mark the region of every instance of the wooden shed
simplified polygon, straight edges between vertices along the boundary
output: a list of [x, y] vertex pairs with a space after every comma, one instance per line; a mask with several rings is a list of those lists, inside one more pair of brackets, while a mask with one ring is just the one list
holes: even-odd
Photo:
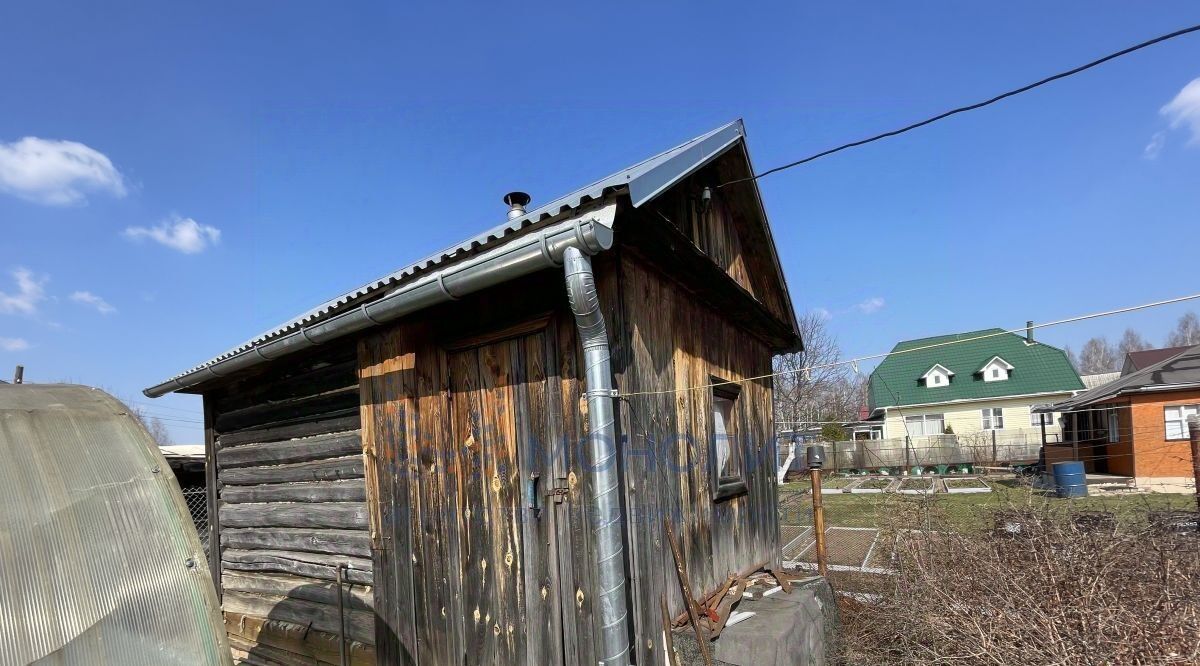
[[[145, 392], [150, 398], [177, 391], [204, 395], [213, 570], [237, 657], [254, 664], [336, 663], [343, 630], [354, 664], [662, 664], [662, 598], [673, 615], [683, 609], [663, 519], [678, 533], [695, 592], [714, 589], [730, 575], [779, 564], [771, 369], [772, 355], [801, 347], [793, 309], [756, 184], [752, 171], [741, 121], [726, 125], [529, 212], [526, 197], [514, 192], [505, 224], [344, 295]], [[338, 611], [338, 571], [347, 584]]]

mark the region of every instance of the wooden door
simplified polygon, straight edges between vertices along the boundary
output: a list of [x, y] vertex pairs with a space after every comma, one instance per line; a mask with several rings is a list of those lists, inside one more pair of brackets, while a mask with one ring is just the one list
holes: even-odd
[[551, 510], [547, 505], [548, 461], [552, 448], [547, 373], [552, 352], [546, 329], [448, 352], [452, 415], [452, 441], [457, 451], [460, 501], [459, 518], [464, 664], [557, 664], [562, 662], [561, 626]]

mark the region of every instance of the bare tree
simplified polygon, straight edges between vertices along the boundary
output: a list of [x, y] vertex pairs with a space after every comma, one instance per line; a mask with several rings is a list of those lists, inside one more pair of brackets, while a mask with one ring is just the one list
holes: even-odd
[[1180, 318], [1174, 331], [1170, 333], [1167, 342], [1167, 347], [1184, 346], [1188, 346], [1200, 344], [1200, 321], [1195, 312], [1188, 312]]
[[1080, 353], [1078, 371], [1082, 374], [1095, 374], [1115, 371], [1119, 369], [1119, 362], [1116, 350], [1104, 337], [1094, 337], [1086, 342]]
[[149, 433], [159, 447], [173, 444], [167, 427], [162, 420], [157, 417], [147, 415], [143, 410], [135, 406], [130, 406], [130, 415], [134, 417]]
[[849, 421], [857, 418], [857, 412], [862, 403], [865, 389], [865, 380], [845, 365], [836, 365], [841, 359], [841, 352], [835, 337], [828, 329], [826, 317], [819, 313], [807, 313], [799, 318], [799, 324], [805, 347], [804, 351], [778, 356], [774, 362], [775, 378], [775, 406], [776, 420], [782, 425], [790, 426], [805, 422], [832, 421]]
[[1064, 347], [1064, 351], [1070, 364], [1078, 374], [1080, 371], [1080, 362], [1078, 357], [1070, 346], [1068, 345]]
[[1137, 332], [1130, 328], [1127, 328], [1117, 346], [1118, 360], [1123, 360], [1128, 353], [1149, 349], [1153, 346], [1148, 342]]

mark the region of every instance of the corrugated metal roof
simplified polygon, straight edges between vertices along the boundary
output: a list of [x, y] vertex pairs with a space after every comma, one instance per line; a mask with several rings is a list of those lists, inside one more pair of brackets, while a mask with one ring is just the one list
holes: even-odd
[[1128, 394], [1177, 389], [1182, 390], [1193, 390], [1200, 389], [1200, 344], [1189, 348], [1183, 348], [1182, 352], [1115, 380], [1038, 411], [1070, 411], [1099, 403]]
[[711, 161], [744, 137], [743, 123], [738, 119], [556, 199], [518, 218], [506, 221], [472, 238], [428, 256], [380, 278], [323, 303], [304, 313], [254, 337], [235, 347], [203, 363], [176, 375], [167, 381], [188, 375], [222, 360], [247, 351], [263, 343], [339, 313], [430, 270], [454, 263], [501, 244], [516, 234], [540, 222], [559, 216], [620, 189], [628, 192], [635, 207], [648, 201], [682, 178]]
[[124, 666], [232, 664], [218, 603], [202, 549], [180, 491], [156, 445], [123, 404], [101, 391], [82, 386], [25, 384], [0, 387], [0, 665], [77, 664]]

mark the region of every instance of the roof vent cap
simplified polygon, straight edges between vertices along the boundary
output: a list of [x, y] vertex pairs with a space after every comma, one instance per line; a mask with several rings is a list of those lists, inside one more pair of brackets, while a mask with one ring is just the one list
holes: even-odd
[[525, 206], [530, 203], [531, 199], [530, 195], [524, 192], [516, 191], [508, 193], [504, 196], [503, 200], [505, 204], [509, 205], [508, 218], [511, 220], [526, 215], [526, 210]]

